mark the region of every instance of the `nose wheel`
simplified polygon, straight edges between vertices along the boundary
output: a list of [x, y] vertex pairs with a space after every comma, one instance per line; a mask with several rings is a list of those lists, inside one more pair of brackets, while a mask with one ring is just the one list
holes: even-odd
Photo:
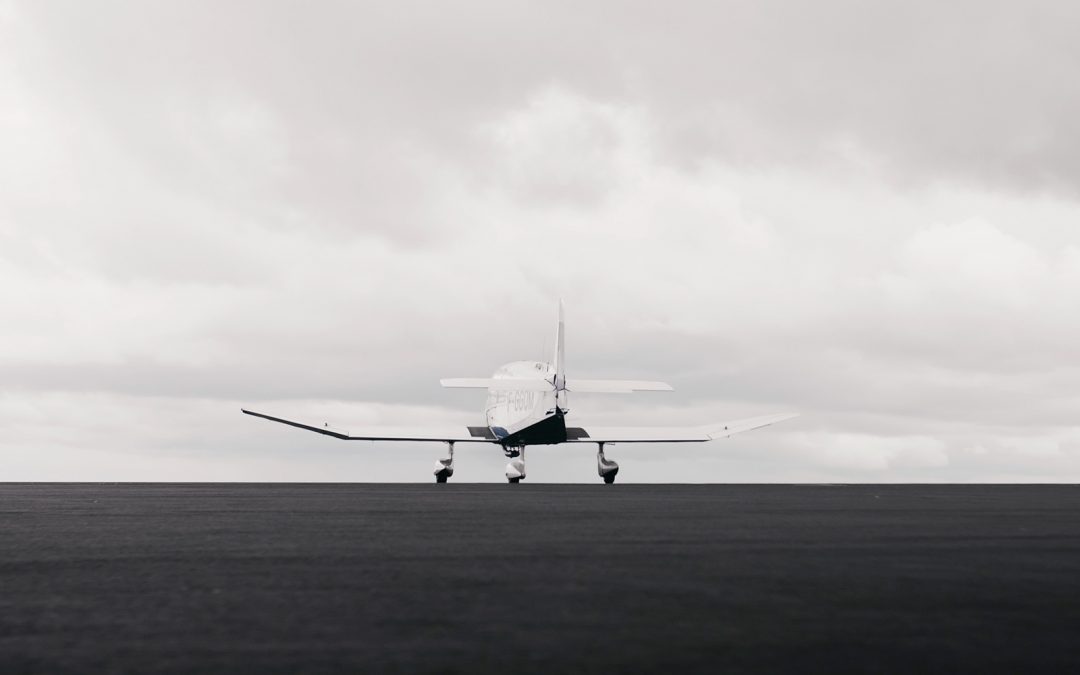
[[514, 458], [507, 464], [505, 474], [508, 482], [514, 484], [518, 483], [526, 477], [525, 462], [525, 449], [522, 445], [513, 455], [508, 455]]

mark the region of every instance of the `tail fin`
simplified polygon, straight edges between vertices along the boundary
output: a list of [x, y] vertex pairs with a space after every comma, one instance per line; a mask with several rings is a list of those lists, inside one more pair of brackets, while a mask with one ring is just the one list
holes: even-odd
[[561, 298], [558, 305], [558, 320], [555, 344], [554, 366], [555, 372], [553, 383], [557, 392], [565, 389], [565, 364], [564, 341], [564, 310]]
[[565, 366], [564, 327], [564, 310], [561, 298], [558, 305], [558, 319], [555, 346], [554, 365], [555, 373], [552, 382], [555, 388], [556, 410], [565, 413], [567, 409], [565, 389], [566, 389]]

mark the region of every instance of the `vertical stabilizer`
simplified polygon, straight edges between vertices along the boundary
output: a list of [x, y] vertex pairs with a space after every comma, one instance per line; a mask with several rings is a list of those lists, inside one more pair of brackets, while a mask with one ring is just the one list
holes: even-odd
[[553, 382], [556, 392], [556, 404], [558, 408], [565, 408], [565, 386], [566, 382], [565, 373], [564, 328], [564, 310], [561, 298], [558, 304], [558, 319], [555, 343], [555, 351], [553, 364], [555, 372]]

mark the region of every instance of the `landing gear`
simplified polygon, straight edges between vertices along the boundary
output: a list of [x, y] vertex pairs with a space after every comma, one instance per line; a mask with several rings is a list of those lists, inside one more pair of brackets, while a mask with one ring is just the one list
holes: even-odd
[[525, 464], [525, 448], [522, 446], [512, 452], [507, 448], [507, 456], [514, 458], [507, 464], [505, 474], [509, 483], [518, 483], [526, 477]]
[[615, 478], [619, 470], [619, 466], [615, 461], [607, 459], [604, 454], [604, 442], [598, 443], [597, 464], [598, 474], [606, 484], [611, 484], [615, 482]]
[[454, 471], [454, 462], [453, 458], [454, 446], [454, 441], [447, 442], [448, 448], [448, 457], [437, 460], [434, 472], [436, 483], [446, 483], [449, 477], [453, 475]]

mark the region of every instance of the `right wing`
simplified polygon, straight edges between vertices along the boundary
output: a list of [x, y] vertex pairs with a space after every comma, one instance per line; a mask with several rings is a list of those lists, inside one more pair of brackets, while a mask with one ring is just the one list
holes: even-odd
[[782, 413], [702, 426], [670, 427], [600, 427], [587, 425], [574, 429], [568, 442], [641, 443], [686, 442], [705, 442], [722, 438], [770, 425], [798, 416], [798, 413]]
[[331, 427], [326, 424], [310, 424], [269, 415], [245, 409], [241, 409], [243, 413], [276, 422], [326, 435], [345, 440], [412, 441], [471, 442], [497, 442], [490, 430], [486, 426], [418, 427], [399, 427], [375, 426], [349, 431]]

